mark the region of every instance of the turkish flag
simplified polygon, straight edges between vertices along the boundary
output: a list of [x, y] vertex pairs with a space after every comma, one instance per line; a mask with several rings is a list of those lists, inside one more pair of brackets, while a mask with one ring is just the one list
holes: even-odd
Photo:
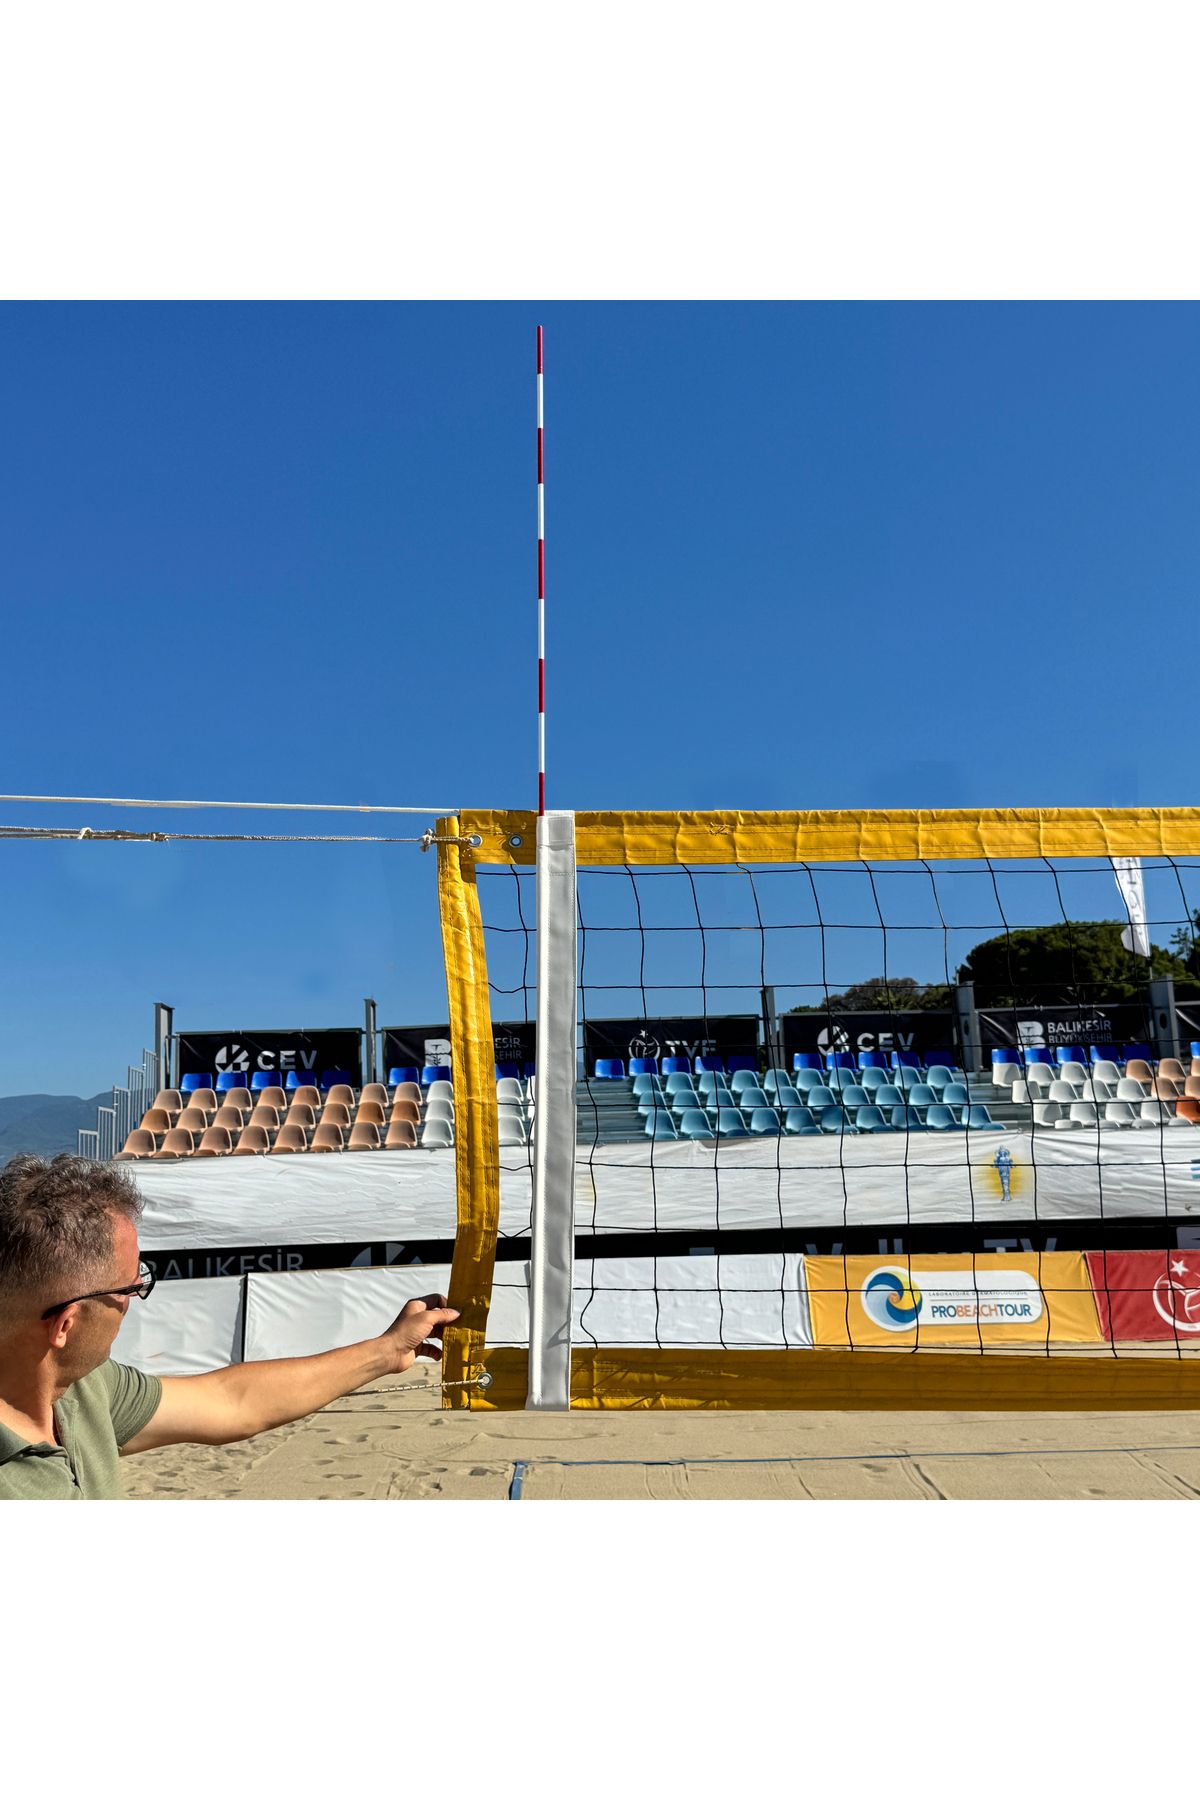
[[1168, 1340], [1200, 1346], [1200, 1252], [1175, 1250], [1165, 1251], [1087, 1252], [1086, 1259], [1103, 1335], [1110, 1341], [1136, 1341]]

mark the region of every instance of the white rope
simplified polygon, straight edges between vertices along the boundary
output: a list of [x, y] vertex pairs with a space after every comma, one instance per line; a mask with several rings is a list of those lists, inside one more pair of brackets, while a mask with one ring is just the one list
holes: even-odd
[[75, 841], [162, 843], [181, 842], [419, 844], [425, 851], [434, 843], [447, 842], [477, 844], [476, 838], [439, 837], [431, 828], [419, 836], [281, 835], [253, 834], [198, 834], [130, 831], [121, 829], [101, 830], [85, 826], [79, 829], [42, 826], [26, 827], [0, 825], [0, 840], [27, 839]]
[[155, 808], [192, 808], [270, 810], [410, 814], [429, 816], [446, 816], [458, 812], [456, 807], [377, 806], [368, 804], [286, 803], [238, 801], [186, 800], [34, 795], [0, 795], [0, 802], [26, 802], [40, 804], [73, 804]]

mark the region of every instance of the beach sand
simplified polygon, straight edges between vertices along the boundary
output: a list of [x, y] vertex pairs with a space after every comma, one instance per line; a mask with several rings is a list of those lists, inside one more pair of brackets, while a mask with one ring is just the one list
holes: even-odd
[[122, 1463], [127, 1493], [136, 1499], [1132, 1499], [1200, 1498], [1200, 1420], [1188, 1412], [1034, 1414], [835, 1412], [578, 1411], [566, 1414], [448, 1412], [441, 1409], [434, 1371], [420, 1364], [406, 1375], [358, 1392], [295, 1424], [230, 1447], [183, 1446], [147, 1453]]

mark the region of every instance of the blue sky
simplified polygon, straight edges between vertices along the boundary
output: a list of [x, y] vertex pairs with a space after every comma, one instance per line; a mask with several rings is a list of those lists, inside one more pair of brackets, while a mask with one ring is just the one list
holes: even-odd
[[[1192, 803], [1191, 751], [1200, 534], [1200, 340], [1196, 307], [1174, 305], [7, 304], [0, 311], [0, 570], [6, 626], [3, 791], [528, 806], [535, 791], [533, 331], [546, 325], [549, 804], [582, 808]], [[441, 1017], [432, 860], [405, 846], [114, 846], [5, 843], [0, 1091], [96, 1091], [149, 1041], [151, 1002], [165, 998], [193, 1029], [359, 1023], [364, 993], [393, 1021]], [[8, 806], [1, 821], [138, 825], [148, 816]], [[256, 815], [167, 814], [152, 823], [182, 829], [253, 830]], [[333, 828], [296, 814], [290, 830]]]

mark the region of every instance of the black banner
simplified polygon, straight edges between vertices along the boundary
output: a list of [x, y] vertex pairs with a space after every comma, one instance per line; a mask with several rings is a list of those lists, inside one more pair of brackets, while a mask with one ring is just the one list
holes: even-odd
[[1047, 1008], [1027, 1007], [980, 1009], [978, 1015], [985, 1063], [989, 1062], [991, 1049], [1006, 1047], [1055, 1049], [1060, 1046], [1112, 1045], [1116, 1047], [1132, 1042], [1153, 1043], [1149, 1008], [1137, 1002], [1119, 1002], [1110, 1004]]
[[585, 1055], [589, 1074], [598, 1058], [619, 1058], [627, 1064], [631, 1057], [685, 1056], [693, 1060], [699, 1055], [758, 1057], [760, 1022], [756, 1014], [650, 1019], [588, 1019], [583, 1023]]
[[177, 1039], [178, 1075], [237, 1071], [246, 1073], [248, 1078], [257, 1071], [270, 1072], [285, 1077], [290, 1071], [312, 1076], [315, 1084], [324, 1070], [345, 1069], [356, 1084], [362, 1080], [362, 1030], [350, 1028], [307, 1031], [180, 1032]]
[[842, 1013], [814, 1012], [786, 1013], [780, 1018], [787, 1064], [794, 1053], [869, 1052], [915, 1051], [918, 1055], [932, 1051], [954, 1051], [956, 1043], [953, 1014], [949, 1011], [913, 1011], [901, 1012]]
[[[449, 1064], [451, 1060], [450, 1029], [447, 1022], [430, 1025], [417, 1025], [383, 1029], [383, 1077], [391, 1067], [409, 1066], [422, 1067], [427, 1064]], [[532, 1021], [511, 1023], [493, 1022], [494, 1057], [495, 1063], [533, 1064], [536, 1054], [536, 1027]]]

